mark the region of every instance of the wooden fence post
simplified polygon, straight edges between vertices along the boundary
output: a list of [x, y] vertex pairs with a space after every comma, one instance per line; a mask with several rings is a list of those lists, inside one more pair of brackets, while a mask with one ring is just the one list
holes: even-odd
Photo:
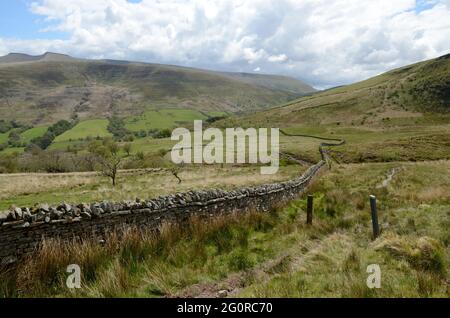
[[312, 225], [313, 215], [313, 197], [312, 195], [308, 195], [307, 198], [307, 223], [308, 225]]
[[371, 214], [372, 218], [373, 234], [373, 238], [376, 239], [379, 237], [380, 233], [379, 225], [378, 220], [377, 208], [376, 203], [376, 197], [373, 195], [371, 195], [370, 198]]

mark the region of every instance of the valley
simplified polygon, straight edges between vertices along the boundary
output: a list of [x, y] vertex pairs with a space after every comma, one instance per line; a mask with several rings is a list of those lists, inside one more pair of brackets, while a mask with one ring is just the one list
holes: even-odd
[[[195, 190], [205, 191], [214, 188], [229, 190], [291, 180], [301, 175], [312, 165], [322, 160], [319, 148], [324, 138], [346, 141], [341, 145], [326, 148], [327, 166], [303, 194], [314, 195], [314, 224], [306, 225], [306, 198], [302, 196], [265, 213], [256, 209], [245, 215], [225, 215], [206, 221], [193, 218], [183, 227], [163, 225], [160, 237], [130, 230], [120, 239], [112, 232], [104, 244], [92, 239], [72, 245], [61, 241], [49, 241], [12, 274], [0, 271], [0, 295], [8, 297], [36, 296], [55, 297], [247, 297], [448, 297], [449, 232], [450, 116], [448, 89], [450, 81], [450, 57], [446, 56], [397, 69], [359, 83], [319, 92], [298, 92], [285, 79], [237, 74], [221, 74], [175, 67], [121, 63], [116, 61], [88, 62], [52, 56], [31, 59], [21, 56], [0, 60], [1, 89], [0, 111], [2, 115], [0, 139], [0, 208], [7, 216], [9, 208], [81, 203], [133, 201]], [[168, 154], [175, 142], [170, 139], [171, 129], [182, 126], [192, 130], [194, 120], [203, 120], [206, 127], [280, 128], [280, 171], [274, 175], [260, 175], [258, 165], [241, 164], [223, 165], [189, 164], [175, 167]], [[63, 286], [64, 276], [60, 269], [69, 260], [87, 268], [82, 290], [68, 290]], [[120, 158], [115, 186], [92, 158], [110, 149], [109, 158]], [[372, 241], [369, 195], [376, 195], [382, 236]], [[380, 264], [383, 274], [382, 289], [367, 289], [367, 264]], [[30, 79], [29, 68], [55, 69], [55, 73], [45, 75], [51, 81]], [[15, 83], [6, 85], [4, 79], [15, 75]], [[37, 100], [34, 88], [42, 95]], [[150, 87], [141, 85], [145, 79]], [[43, 100], [42, 108], [35, 103]]]

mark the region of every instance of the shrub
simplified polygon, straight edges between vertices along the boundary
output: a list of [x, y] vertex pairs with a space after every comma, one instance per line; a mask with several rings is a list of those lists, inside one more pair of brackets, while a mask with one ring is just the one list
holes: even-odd
[[241, 271], [246, 270], [252, 267], [253, 263], [249, 256], [249, 254], [247, 250], [243, 249], [237, 249], [230, 253], [228, 257], [228, 264], [229, 268], [233, 271]]
[[395, 256], [406, 260], [413, 268], [434, 273], [445, 278], [447, 269], [444, 254], [444, 248], [440, 242], [430, 237], [422, 237], [418, 239], [410, 239], [393, 234], [387, 234], [377, 246], [376, 249], [383, 249]]

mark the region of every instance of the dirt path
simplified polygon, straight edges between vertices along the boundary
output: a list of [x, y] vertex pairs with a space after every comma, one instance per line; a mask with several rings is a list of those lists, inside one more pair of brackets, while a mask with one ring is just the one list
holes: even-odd
[[[281, 268], [290, 271], [294, 271], [301, 267], [309, 255], [313, 255], [334, 233], [313, 241], [310, 240], [300, 245], [296, 245], [274, 259], [269, 260], [246, 272], [233, 273], [223, 280], [218, 282], [196, 284], [189, 287], [174, 295], [169, 295], [166, 297], [197, 298], [204, 298], [231, 297], [235, 296], [245, 287], [249, 277], [254, 281], [263, 282], [267, 281]], [[324, 141], [320, 144], [319, 149], [323, 161], [328, 162], [329, 158], [326, 148], [345, 144], [345, 139], [327, 138], [318, 136], [299, 134], [291, 134], [280, 130], [281, 133], [287, 136], [312, 138]], [[300, 164], [305, 164], [303, 160], [296, 158], [289, 154], [283, 154], [287, 155]], [[302, 249], [306, 249], [307, 253], [302, 253]]]
[[215, 298], [236, 297], [245, 288], [250, 286], [249, 281], [261, 283], [267, 282], [279, 273], [294, 272], [306, 270], [304, 266], [308, 259], [314, 258], [327, 244], [330, 240], [337, 240], [338, 233], [334, 232], [321, 238], [307, 241], [296, 244], [273, 259], [270, 259], [249, 270], [231, 274], [223, 280], [209, 283], [201, 283], [190, 286], [179, 292], [173, 295], [167, 295], [168, 298], [176, 297], [187, 298]]
[[387, 177], [383, 180], [381, 184], [377, 185], [376, 189], [386, 188], [390, 183], [393, 179], [396, 174], [400, 171], [400, 168], [396, 167], [398, 168], [394, 168], [388, 173]]

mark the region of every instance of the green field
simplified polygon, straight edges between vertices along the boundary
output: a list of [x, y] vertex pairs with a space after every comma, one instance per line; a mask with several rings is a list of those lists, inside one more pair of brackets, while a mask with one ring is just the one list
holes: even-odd
[[11, 205], [24, 206], [32, 206], [37, 203], [47, 203], [55, 205], [64, 201], [73, 203], [101, 201], [106, 199], [115, 201], [126, 200], [138, 197], [143, 198], [148, 198], [196, 189], [220, 188], [231, 189], [246, 185], [251, 185], [267, 183], [283, 180], [287, 180], [303, 172], [307, 168], [293, 165], [281, 167], [276, 175], [260, 175], [258, 167], [235, 167], [229, 166], [219, 167], [207, 166], [185, 167], [179, 174], [183, 181], [180, 185], [176, 178], [167, 170], [156, 172], [147, 171], [143, 169], [127, 171], [123, 170], [119, 173], [117, 186], [113, 187], [108, 179], [99, 176], [94, 172], [69, 173], [55, 174], [48, 173], [0, 175], [0, 213], [7, 210]]
[[[195, 120], [205, 120], [209, 117], [199, 111], [187, 109], [163, 109], [159, 110], [150, 110], [143, 113], [142, 115], [126, 119], [125, 123], [125, 127], [131, 131], [140, 131], [142, 130], [147, 131], [151, 129], [170, 129], [185, 124], [191, 124]], [[224, 114], [219, 112], [217, 113]]]
[[108, 132], [107, 128], [109, 121], [106, 119], [94, 119], [92, 120], [88, 120], [81, 122], [71, 129], [56, 138], [55, 137], [55, 142], [61, 142], [75, 140], [84, 139], [88, 137], [108, 137], [113, 136]]
[[0, 144], [3, 144], [8, 142], [10, 131], [4, 133], [0, 133]]
[[8, 155], [12, 154], [19, 153], [19, 154], [24, 152], [25, 148], [19, 147], [12, 147], [8, 148], [7, 148], [0, 152], [0, 154], [4, 155]]
[[22, 141], [28, 143], [35, 138], [41, 137], [46, 133], [49, 126], [39, 126], [27, 130], [23, 132], [20, 136]]

